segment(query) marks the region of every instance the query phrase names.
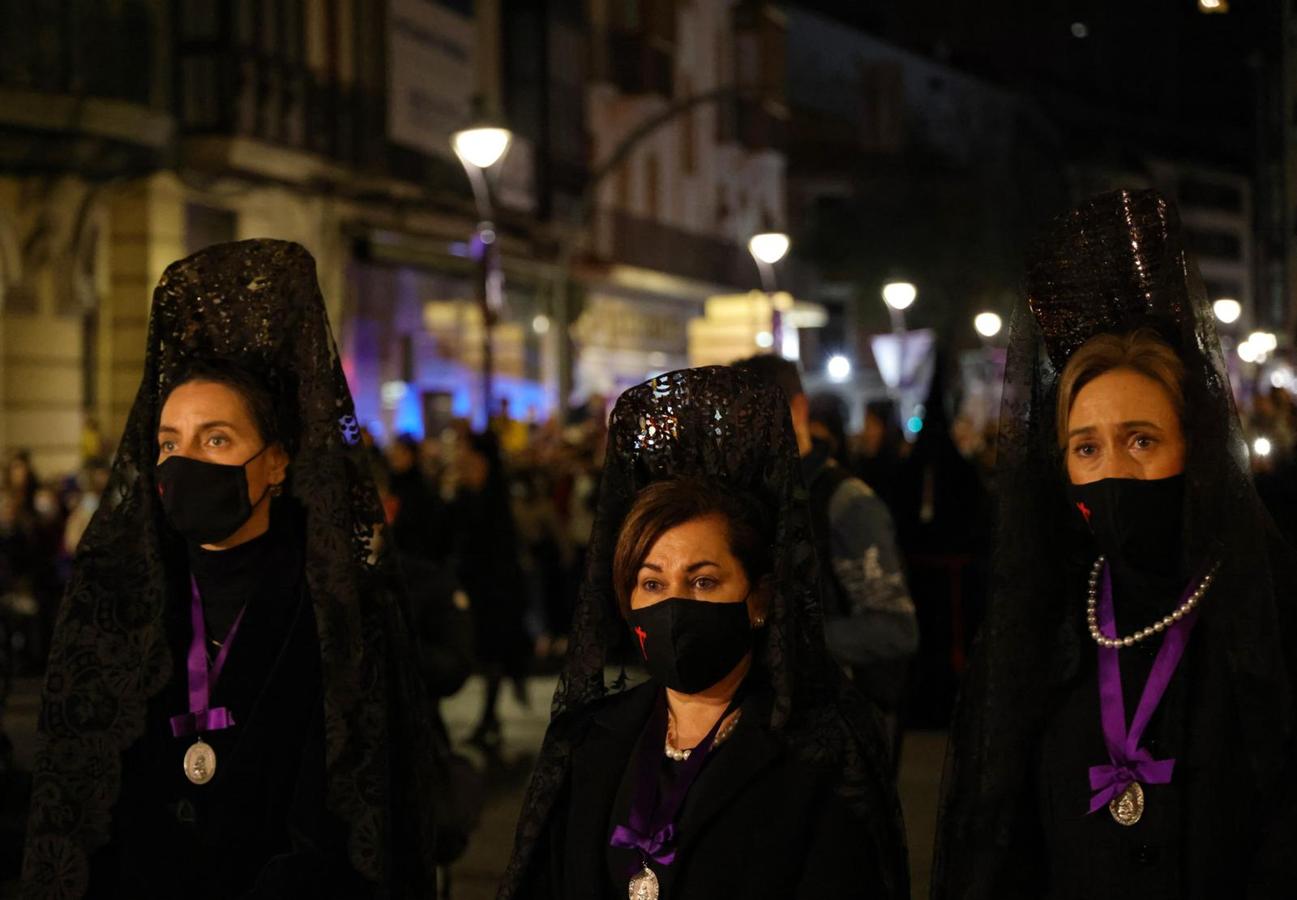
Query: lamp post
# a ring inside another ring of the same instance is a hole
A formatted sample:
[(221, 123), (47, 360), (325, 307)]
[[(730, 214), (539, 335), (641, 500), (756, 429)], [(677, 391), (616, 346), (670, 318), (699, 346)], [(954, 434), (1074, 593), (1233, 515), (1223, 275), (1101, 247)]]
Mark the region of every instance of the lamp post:
[(463, 166), (471, 184), (478, 213), (478, 221), (475, 231), (474, 250), (480, 255), (481, 275), (478, 286), (478, 295), (482, 317), (482, 399), (484, 406), (484, 422), (489, 424), (493, 405), (493, 353), (492, 330), (504, 306), (504, 282), (497, 244), (497, 232), (494, 225), (490, 186), (487, 173), (505, 157), (512, 141), (510, 130), (498, 126), (480, 125), (456, 132), (452, 137), (452, 147)]
[(772, 344), (778, 354), (784, 355), (783, 348), (784, 337), (783, 333), (782, 312), (776, 305), (777, 278), (774, 267), (787, 255), (791, 245), (790, 238), (785, 233), (771, 231), (754, 235), (748, 242), (748, 248), (759, 270), (763, 288), (769, 298), (772, 310), (771, 323)]
[(898, 386), (902, 385), (906, 378), (906, 352), (908, 342), (904, 311), (913, 305), (917, 297), (917, 290), (914, 284), (904, 281), (892, 281), (885, 284), (882, 289), (882, 297), (889, 312), (893, 333), (897, 336), (900, 347), (900, 363), (898, 381)]

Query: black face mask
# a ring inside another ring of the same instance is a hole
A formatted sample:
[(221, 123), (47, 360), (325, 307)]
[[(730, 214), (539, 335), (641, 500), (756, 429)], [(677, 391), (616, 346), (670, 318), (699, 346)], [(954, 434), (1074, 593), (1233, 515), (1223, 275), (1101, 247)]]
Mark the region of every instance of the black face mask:
[(250, 500), (245, 466), (266, 451), (264, 447), (241, 465), (224, 465), (177, 455), (169, 458), (156, 468), (156, 477), (163, 510), (171, 526), (191, 543), (212, 544), (229, 537), (245, 524), (269, 491), (269, 485), (254, 505)]
[(649, 673), (655, 680), (669, 688), (687, 694), (698, 693), (715, 684), (735, 668), (753, 645), (747, 606), (745, 602), (718, 603), (681, 598), (671, 598), (646, 607), (629, 611), (628, 621)]
[(1069, 500), (1090, 529), (1101, 553), (1118, 566), (1155, 575), (1172, 576), (1177, 575), (1181, 562), (1181, 537), (1183, 526), (1184, 476), (1178, 475), (1167, 478), (1146, 480), (1109, 478), (1083, 485), (1069, 485)]

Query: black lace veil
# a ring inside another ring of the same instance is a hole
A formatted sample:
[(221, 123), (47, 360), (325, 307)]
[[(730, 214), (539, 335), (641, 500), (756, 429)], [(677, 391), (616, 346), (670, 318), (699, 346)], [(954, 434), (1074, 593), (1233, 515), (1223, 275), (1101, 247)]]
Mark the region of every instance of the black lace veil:
[(260, 378), (275, 398), (291, 457), (286, 497), (305, 512), (305, 574), (319, 633), (325, 708), (327, 806), (348, 828), (351, 863), (377, 886), (377, 896), (431, 895), (432, 876), (419, 851), (430, 846), (431, 815), (426, 781), (414, 764), (427, 744), (426, 702), (406, 667), (395, 663), (410, 654), (402, 602), (382, 585), (378, 536), (382, 516), (310, 254), (296, 243), (256, 240), (212, 246), (167, 268), (154, 294), (143, 379), (128, 418), (102, 504), (84, 534), (55, 630), (40, 720), (24, 876), (29, 896), (80, 897), (86, 888), (89, 855), (109, 839), (111, 811), (121, 788), (121, 754), (144, 733), (147, 701), (161, 691), (174, 671), (164, 626), (168, 571), (183, 565), (183, 548), (164, 524), (155, 487), (156, 431), (163, 397), (193, 361), (212, 357), (233, 361)]
[(1065, 466), (1054, 429), (1057, 380), (1071, 353), (1092, 336), (1151, 326), (1176, 349), (1187, 367), (1185, 430), (1187, 442), (1184, 547), (1186, 571), (1217, 558), (1223, 564), (1202, 613), (1204, 638), (1216, 641), (1229, 664), (1251, 774), (1263, 788), (1274, 783), (1292, 730), (1292, 564), (1252, 486), (1249, 464), (1211, 310), (1195, 264), (1184, 254), (1176, 210), (1153, 191), (1119, 191), (1100, 196), (1049, 223), (1028, 256), (1027, 299), (1012, 317), (999, 431), (996, 528), (990, 603), (952, 725), (934, 867), (933, 898), (990, 898), (1009, 867), (1033, 865), (1011, 853), (1033, 823), (1029, 784), (1035, 777), (1033, 754), (1053, 688), (1076, 671), (1080, 653), (1090, 651), (1083, 623), (1085, 574), (1095, 555), (1065, 498)]
[(708, 367), (669, 373), (625, 392), (614, 409), (585, 578), (576, 606), (571, 647), (553, 702), (553, 719), (531, 781), (519, 823), (515, 851), (500, 892), (502, 899), (526, 894), (527, 867), (562, 783), (572, 743), (564, 725), (590, 704), (625, 687), (624, 679), (608, 680), (618, 664), (625, 634), (612, 583), (612, 558), (619, 529), (638, 491), (656, 481), (680, 475), (703, 476), (754, 496), (776, 514), (775, 586), (764, 639), (754, 662), (768, 678), (775, 695), (769, 726), (801, 760), (831, 773), (842, 797), (871, 830), (873, 867), (885, 879), (880, 897), (908, 897), (908, 876), (900, 812), (877, 718), (835, 667), (824, 645), (814, 547), (794, 434), (783, 394), (730, 367)]

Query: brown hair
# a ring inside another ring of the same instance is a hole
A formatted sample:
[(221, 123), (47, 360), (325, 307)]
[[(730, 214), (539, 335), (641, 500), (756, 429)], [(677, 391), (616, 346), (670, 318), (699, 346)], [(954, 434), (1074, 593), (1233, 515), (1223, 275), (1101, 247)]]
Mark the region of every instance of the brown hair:
[(1107, 372), (1119, 369), (1126, 369), (1147, 377), (1162, 386), (1170, 396), (1179, 416), (1183, 421), (1185, 402), (1185, 365), (1173, 348), (1154, 329), (1143, 327), (1125, 334), (1101, 334), (1085, 342), (1069, 359), (1059, 380), (1057, 403), (1057, 431), (1059, 447), (1066, 446), (1070, 413), (1077, 396), (1085, 385)]
[(731, 491), (717, 484), (694, 477), (679, 477), (652, 484), (639, 492), (621, 527), (614, 552), (612, 568), (614, 590), (623, 618), (627, 615), (640, 568), (653, 546), (664, 533), (680, 525), (708, 516), (719, 516), (726, 521), (730, 550), (742, 566), (750, 584), (755, 587), (758, 581), (773, 571), (773, 535), (769, 516), (764, 506), (753, 497)]

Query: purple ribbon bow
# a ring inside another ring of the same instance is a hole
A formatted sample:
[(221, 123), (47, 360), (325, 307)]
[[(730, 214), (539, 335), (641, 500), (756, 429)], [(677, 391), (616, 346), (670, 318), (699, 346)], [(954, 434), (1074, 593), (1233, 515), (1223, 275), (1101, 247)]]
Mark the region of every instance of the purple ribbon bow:
[[(1094, 766), (1089, 769), (1089, 781), (1093, 794), (1089, 814), (1105, 806), (1136, 782), (1147, 784), (1165, 784), (1171, 781), (1176, 759), (1154, 760), (1150, 752), (1139, 746), (1143, 733), (1160, 702), (1181, 659), (1197, 616), (1196, 608), (1168, 627), (1141, 695), (1134, 718), (1127, 729), (1117, 648), (1100, 646), (1098, 650), (1101, 723), (1111, 764)], [(1096, 608), (1099, 630), (1104, 636), (1115, 639), (1116, 631), (1110, 571), (1105, 564)], [(1180, 600), (1182, 604), (1193, 590), (1192, 583)]]
[(615, 828), (610, 841), (611, 846), (619, 848), (638, 850), (646, 857), (663, 866), (673, 865), (676, 853), (675, 846), (675, 823), (669, 823), (650, 835), (644, 835), (629, 826), (620, 825)]
[(227, 707), (209, 708), (210, 696), (222, 671), (246, 608), (240, 610), (216, 658), (209, 668), (206, 650), (206, 628), (201, 599), (196, 581), (191, 575), (191, 612), (192, 636), (187, 658), (189, 712), (171, 717), (170, 726), (174, 737), (197, 733), (201, 734), (224, 729), (236, 724), (233, 716)]
[[(623, 849), (639, 850), (642, 864), (650, 860), (662, 866), (671, 866), (676, 858), (677, 820), (689, 790), (701, 771), (721, 724), (739, 705), (742, 696), (737, 695), (701, 742), (693, 750), (681, 766), (667, 795), (659, 799), (659, 770), (668, 717), (665, 693), (660, 692), (652, 715), (641, 737), (634, 762), (636, 774), (627, 824), (616, 826), (609, 841), (610, 846)], [(640, 868), (637, 864), (627, 873), (633, 875)]]

